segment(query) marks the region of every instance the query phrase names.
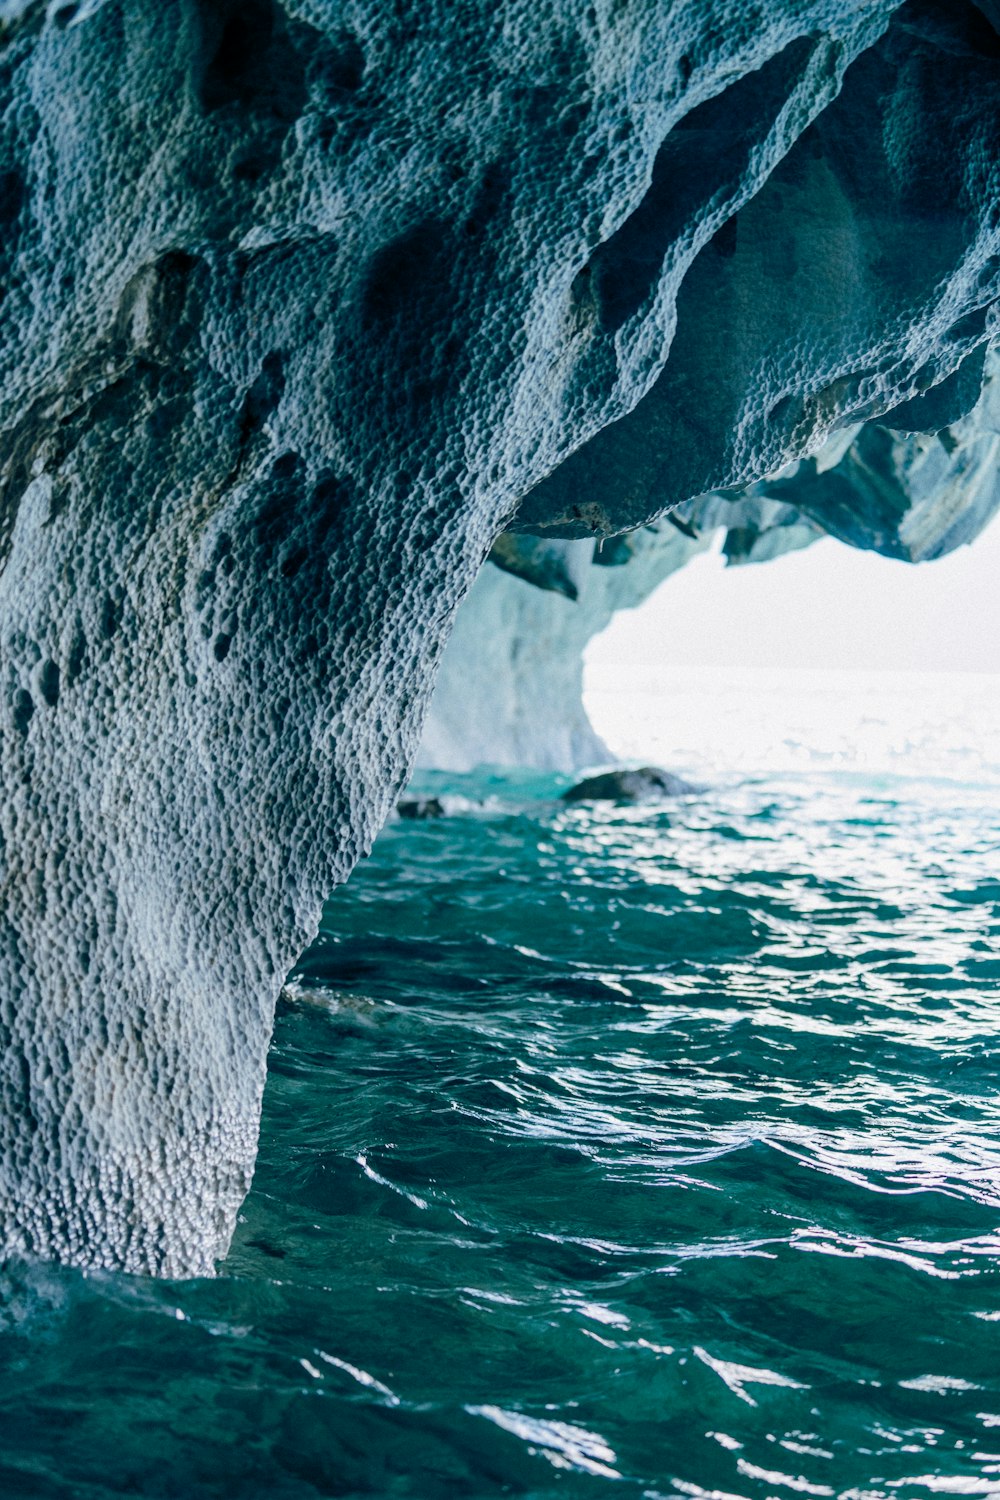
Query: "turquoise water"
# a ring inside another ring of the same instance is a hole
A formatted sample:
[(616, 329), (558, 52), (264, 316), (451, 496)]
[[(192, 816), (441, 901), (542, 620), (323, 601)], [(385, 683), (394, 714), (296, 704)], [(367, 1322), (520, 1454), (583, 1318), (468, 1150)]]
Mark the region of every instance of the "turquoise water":
[(282, 1001), (272, 1058), (259, 1169), (230, 1257), (217, 1281), (156, 1284), (126, 1277), (9, 1266), (0, 1279), (0, 1494), (7, 1496), (213, 1496), (614, 1497), (835, 1496), (861, 1500), (1000, 1493), (1000, 815), (995, 785), (966, 779), (818, 768), (716, 778), (705, 794), (658, 808), (564, 807), (553, 799), (565, 780), (535, 776), (424, 778), (423, 785), (490, 800), (435, 823), (394, 823), (326, 913), (322, 934)]

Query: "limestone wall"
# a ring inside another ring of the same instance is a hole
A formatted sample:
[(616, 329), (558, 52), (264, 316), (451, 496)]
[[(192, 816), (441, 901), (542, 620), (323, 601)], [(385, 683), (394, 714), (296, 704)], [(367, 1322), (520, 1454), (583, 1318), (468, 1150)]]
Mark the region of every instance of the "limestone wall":
[[(0, 7), (0, 677), (0, 1243), (4, 1250), (153, 1272), (206, 1272), (225, 1249), (253, 1161), (274, 1000), (330, 892), (370, 844), (410, 770), (437, 661), (461, 599), (501, 531), (589, 538), (642, 525), (677, 502), (750, 484), (819, 449), (831, 434), (942, 390), (967, 410), (1000, 295), (999, 66), (994, 7), (953, 0), (400, 0), (4, 0)], [(888, 507), (855, 481), (810, 498), (809, 517), (857, 543), (924, 556), (942, 532), (909, 498)], [(951, 518), (971, 534), (980, 510)]]

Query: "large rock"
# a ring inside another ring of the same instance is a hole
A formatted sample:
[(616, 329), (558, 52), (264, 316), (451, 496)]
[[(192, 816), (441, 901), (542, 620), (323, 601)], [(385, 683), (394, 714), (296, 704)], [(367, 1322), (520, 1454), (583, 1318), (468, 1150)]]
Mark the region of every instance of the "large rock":
[[(751, 74), (691, 112), (659, 149), (646, 199), (595, 253), (576, 291), (582, 308), (602, 329), (617, 331), (623, 344), (662, 307), (671, 358), (653, 369), (640, 399), (622, 419), (605, 424), (525, 499), (516, 523), (522, 530), (575, 536), (585, 528), (615, 531), (695, 494), (740, 486), (821, 445), (832, 429), (889, 413), (952, 377), (994, 331), (999, 264), (983, 207), (998, 200), (1000, 165), (990, 140), (999, 106), (996, 33), (977, 5), (909, 0), (886, 31), (846, 72), (838, 98), (789, 142), (782, 132), (798, 115), (794, 81), (830, 61), (824, 41), (800, 37)], [(701, 231), (667, 248), (664, 236), (693, 197), (702, 201)], [(772, 167), (760, 138), (764, 119), (785, 145)], [(741, 194), (762, 161), (768, 174), (748, 200)], [(780, 93), (791, 101), (771, 126), (773, 101)], [(707, 247), (692, 264), (685, 253), (692, 240)]]
[(590, 776), (566, 790), (561, 799), (569, 803), (588, 802), (610, 802), (631, 804), (663, 801), (695, 793), (698, 789), (675, 774), (657, 767), (615, 768)]
[(960, 0), (678, 0), (670, 5), (552, 0), (349, 0), (5, 0), (0, 7), (0, 331), (0, 657), (3, 661), (0, 966), (0, 1236), (5, 1249), (157, 1272), (206, 1272), (225, 1248), (252, 1166), (274, 999), (330, 891), (370, 843), (407, 775), (436, 661), (461, 596), (524, 495), (523, 530), (624, 530), (705, 489), (747, 483), (814, 449), (838, 425), (895, 408), (950, 378), (989, 336), (1000, 271), (996, 205), (997, 37), (982, 11)]

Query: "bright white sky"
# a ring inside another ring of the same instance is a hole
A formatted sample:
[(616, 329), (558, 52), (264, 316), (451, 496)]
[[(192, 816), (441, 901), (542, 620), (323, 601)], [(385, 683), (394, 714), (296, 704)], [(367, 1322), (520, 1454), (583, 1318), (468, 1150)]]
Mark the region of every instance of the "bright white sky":
[(620, 612), (604, 635), (591, 644), (586, 657), (596, 667), (622, 662), (701, 667), (802, 667), (860, 669), (1000, 672), (1000, 518), (995, 518), (978, 540), (935, 562), (911, 566), (850, 548), (829, 538), (771, 562), (726, 569), (718, 551), (698, 557), (666, 581), (638, 610)]

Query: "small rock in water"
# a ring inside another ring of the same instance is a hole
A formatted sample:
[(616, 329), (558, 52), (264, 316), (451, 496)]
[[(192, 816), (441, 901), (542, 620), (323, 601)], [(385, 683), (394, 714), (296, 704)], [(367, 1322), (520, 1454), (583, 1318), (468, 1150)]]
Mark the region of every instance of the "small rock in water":
[(452, 816), (480, 809), (485, 805), (480, 801), (468, 798), (458, 794), (450, 795), (436, 796), (406, 798), (397, 803), (396, 811), (399, 817), (410, 820), (426, 820)]
[(644, 767), (637, 769), (617, 769), (586, 778), (562, 794), (562, 799), (569, 802), (586, 801), (611, 801), (627, 803), (654, 801), (695, 792), (698, 788), (669, 772), (655, 767)]
[(440, 798), (436, 797), (402, 799), (397, 805), (397, 813), (402, 818), (412, 820), (423, 820), (444, 817), (446, 813), (445, 805)]

